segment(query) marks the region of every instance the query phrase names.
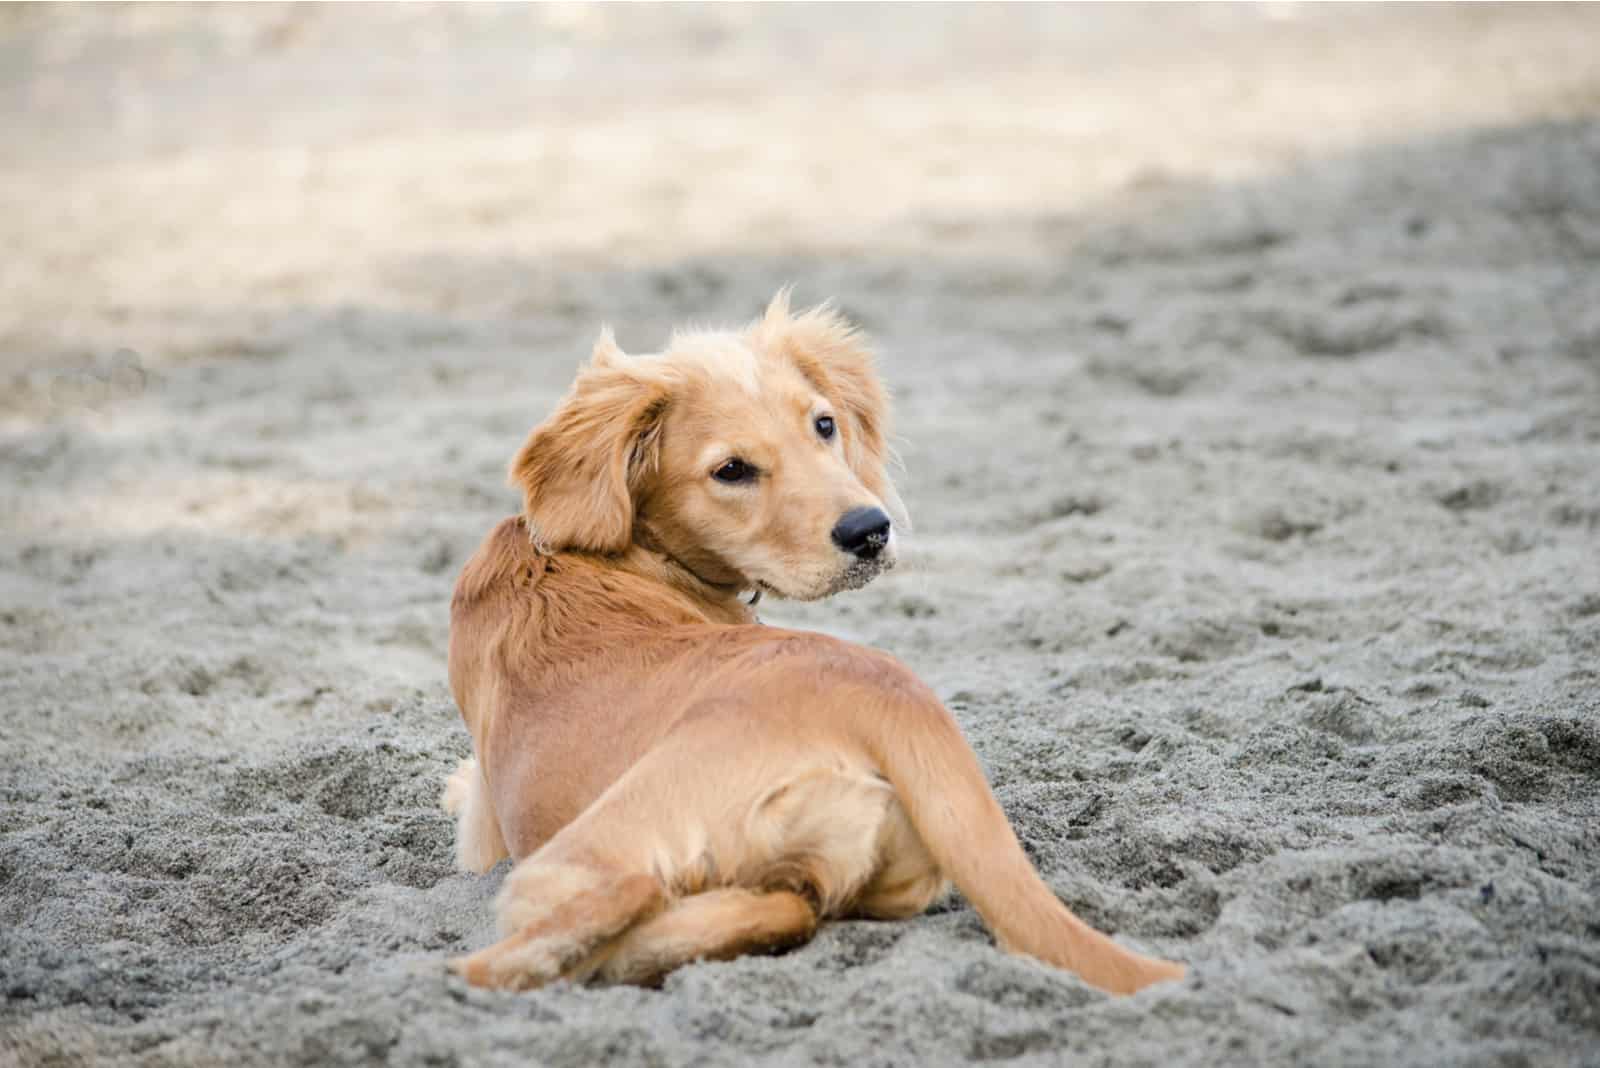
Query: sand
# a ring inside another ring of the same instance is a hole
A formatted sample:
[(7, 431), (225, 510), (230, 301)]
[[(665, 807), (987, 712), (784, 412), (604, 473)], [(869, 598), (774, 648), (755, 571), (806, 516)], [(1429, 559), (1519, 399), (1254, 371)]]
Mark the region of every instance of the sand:
[[(0, 18), (0, 1064), (942, 1064), (1600, 1064), (1600, 71), (1597, 9), (1258, 6), (1176, 9), (14, 8)], [(960, 718), (1032, 857), (1062, 900), (1129, 943), (1191, 962), (1186, 982), (1116, 1001), (1042, 965), (1000, 954), (961, 900), (911, 923), (840, 923), (790, 955), (688, 967), (656, 991), (559, 987), (524, 996), (470, 991), (444, 973), (445, 956), (485, 943), (498, 879), (454, 873), (439, 783), (468, 745), (445, 684), (446, 607), (454, 575), (486, 529), (516, 506), (503, 466), (609, 320), (627, 349), (656, 348), (674, 323), (744, 321), (788, 281), (801, 302), (834, 297), (876, 337), (897, 400), (903, 491), (917, 525), (899, 572), (825, 605), (766, 605), (768, 620), (838, 632), (896, 653), (931, 683)]]

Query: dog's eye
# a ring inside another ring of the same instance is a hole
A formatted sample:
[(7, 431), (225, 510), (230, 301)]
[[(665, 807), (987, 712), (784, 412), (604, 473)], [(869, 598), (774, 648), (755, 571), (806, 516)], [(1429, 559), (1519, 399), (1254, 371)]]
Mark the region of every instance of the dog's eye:
[(828, 416), (821, 416), (816, 419), (814, 424), (817, 432), (822, 439), (827, 440), (833, 438), (836, 430), (834, 417)]
[(753, 466), (738, 458), (734, 458), (727, 461), (712, 473), (712, 477), (719, 481), (730, 484), (734, 484), (748, 481), (754, 478), (756, 470)]

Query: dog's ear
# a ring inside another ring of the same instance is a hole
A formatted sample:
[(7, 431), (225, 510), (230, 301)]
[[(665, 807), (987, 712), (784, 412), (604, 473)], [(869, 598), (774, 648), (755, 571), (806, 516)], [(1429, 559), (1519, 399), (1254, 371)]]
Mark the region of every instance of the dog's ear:
[(908, 531), (911, 525), (905, 507), (889, 476), (890, 403), (888, 394), (877, 373), (873, 353), (855, 326), (827, 302), (797, 315), (790, 310), (790, 290), (780, 290), (753, 331), (759, 349), (784, 354), (834, 406), (847, 461), (860, 481), (882, 501), (896, 525)]
[(575, 383), (556, 410), (532, 432), (510, 465), (509, 480), (523, 492), (525, 521), (536, 544), (542, 552), (573, 550), (610, 554), (623, 551), (631, 541), (634, 512), (634, 492), (640, 479), (657, 461), (661, 421), (670, 395), (667, 381), (639, 366), (619, 349), (608, 329), (602, 332), (589, 363), (580, 370)]

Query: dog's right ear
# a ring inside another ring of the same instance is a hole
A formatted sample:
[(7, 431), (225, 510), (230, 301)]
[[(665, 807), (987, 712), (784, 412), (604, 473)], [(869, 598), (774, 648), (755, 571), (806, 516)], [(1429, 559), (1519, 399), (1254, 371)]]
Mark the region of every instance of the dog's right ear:
[(590, 359), (557, 409), (533, 431), (510, 465), (510, 483), (523, 491), (524, 517), (537, 548), (547, 553), (569, 550), (610, 554), (622, 552), (631, 542), (634, 513), (634, 492), (640, 477), (656, 463), (660, 425), (669, 396), (668, 383), (624, 355), (608, 329), (602, 332)]

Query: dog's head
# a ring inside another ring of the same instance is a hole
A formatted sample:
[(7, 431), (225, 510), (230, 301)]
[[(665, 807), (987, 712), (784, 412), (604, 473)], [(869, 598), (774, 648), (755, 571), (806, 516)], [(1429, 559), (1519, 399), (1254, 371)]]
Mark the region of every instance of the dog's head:
[(764, 590), (793, 599), (814, 599), (865, 584), (896, 561), (895, 524), (905, 525), (903, 506), (887, 475), (888, 398), (874, 371), (872, 355), (849, 323), (826, 306), (795, 315), (781, 292), (761, 320), (742, 333), (699, 333), (677, 336), (662, 354), (629, 358), (606, 331), (562, 404), (531, 435), (512, 463), (510, 480), (524, 492), (524, 515), (541, 550), (616, 554), (635, 543), (667, 555), (707, 583)]

